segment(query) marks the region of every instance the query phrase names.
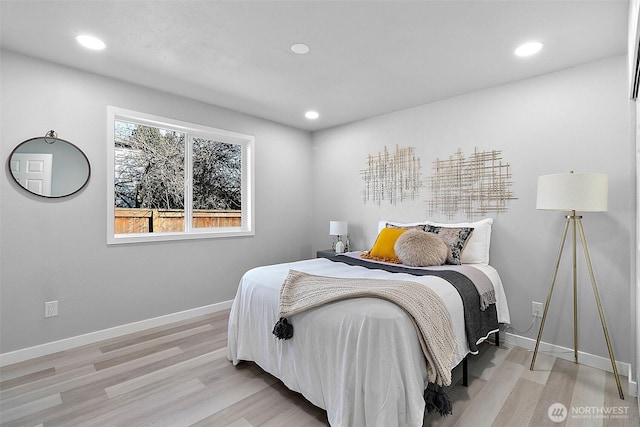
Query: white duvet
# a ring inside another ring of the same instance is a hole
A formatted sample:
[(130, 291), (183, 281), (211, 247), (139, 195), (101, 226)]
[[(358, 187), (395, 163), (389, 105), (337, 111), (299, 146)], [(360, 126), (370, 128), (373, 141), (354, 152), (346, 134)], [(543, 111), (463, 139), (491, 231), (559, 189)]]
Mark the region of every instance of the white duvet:
[[(298, 392), (315, 405), (327, 410), (329, 422), (333, 426), (421, 426), (425, 407), (423, 393), (427, 383), (425, 361), (412, 322), (404, 311), (392, 303), (377, 298), (359, 298), (333, 302), (288, 318), (294, 327), (294, 337), (289, 340), (278, 340), (271, 332), (278, 318), (279, 290), (289, 270), (293, 269), (311, 274), (327, 276), (408, 280), (425, 284), (440, 296), (450, 312), (458, 345), (453, 363), (458, 364), (469, 351), (465, 336), (462, 301), (456, 289), (445, 280), (434, 276), (418, 276), (367, 269), (321, 258), (260, 267), (248, 271), (241, 280), (230, 314), (228, 334), (228, 358), (235, 364), (243, 361), (254, 361), (263, 369), (281, 380), (289, 389)], [(509, 324), (509, 314), (501, 281), (495, 268), (483, 265), (472, 265), (485, 273), (492, 281), (496, 290), (498, 321)]]

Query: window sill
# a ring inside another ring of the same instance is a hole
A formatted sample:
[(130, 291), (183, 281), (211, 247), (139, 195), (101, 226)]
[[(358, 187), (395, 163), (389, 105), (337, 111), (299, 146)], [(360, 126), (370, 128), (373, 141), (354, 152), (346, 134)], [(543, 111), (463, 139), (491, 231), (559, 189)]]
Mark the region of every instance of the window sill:
[(220, 238), (241, 237), (252, 236), (256, 234), (252, 230), (234, 229), (222, 231), (207, 231), (187, 233), (182, 232), (176, 233), (166, 232), (168, 233), (156, 233), (152, 234), (148, 233), (115, 235), (107, 238), (107, 245), (146, 243), (185, 240), (192, 240), (203, 239)]

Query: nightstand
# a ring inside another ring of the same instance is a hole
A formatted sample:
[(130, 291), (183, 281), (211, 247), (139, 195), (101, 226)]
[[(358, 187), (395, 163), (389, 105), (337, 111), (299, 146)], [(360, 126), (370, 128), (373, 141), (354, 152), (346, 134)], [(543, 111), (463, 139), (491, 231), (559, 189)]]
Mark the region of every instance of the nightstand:
[(321, 250), (317, 251), (317, 253), (316, 257), (319, 258), (325, 258), (329, 259), (333, 258), (337, 255), (334, 249), (327, 249), (325, 250)]

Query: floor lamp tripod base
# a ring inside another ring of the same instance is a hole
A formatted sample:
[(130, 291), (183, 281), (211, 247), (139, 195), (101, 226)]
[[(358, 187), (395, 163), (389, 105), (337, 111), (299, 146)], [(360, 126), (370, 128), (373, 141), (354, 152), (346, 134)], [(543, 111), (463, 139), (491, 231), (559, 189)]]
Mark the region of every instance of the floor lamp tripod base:
[(576, 227), (579, 232), (584, 252), (595, 298), (610, 358), (619, 394), (620, 399), (624, 399), (623, 393), (617, 368), (605, 320), (589, 254), (586, 240), (582, 224), (582, 216), (576, 216), (575, 211), (572, 211), (572, 215), (566, 217), (565, 224), (559, 249), (551, 284), (548, 293), (531, 363), (530, 370), (534, 369), (535, 362), (545, 323), (547, 314), (553, 291), (563, 250), (566, 240), (568, 230), (570, 223), (572, 226), (572, 244), (573, 266), (573, 292), (574, 314), (574, 357), (576, 364), (578, 361), (578, 344), (577, 340), (578, 334), (577, 323), (577, 274), (576, 251)]

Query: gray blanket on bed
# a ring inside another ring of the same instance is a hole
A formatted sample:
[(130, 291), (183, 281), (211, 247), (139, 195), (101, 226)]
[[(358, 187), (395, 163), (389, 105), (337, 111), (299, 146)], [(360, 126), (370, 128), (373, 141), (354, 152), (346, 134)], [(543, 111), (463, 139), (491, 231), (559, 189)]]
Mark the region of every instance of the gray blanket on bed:
[(477, 288), (469, 277), (457, 271), (449, 269), (438, 269), (428, 270), (407, 268), (400, 265), (376, 263), (344, 255), (331, 258), (331, 261), (340, 262), (352, 265), (398, 273), (404, 273), (421, 276), (426, 275), (438, 276), (449, 282), (459, 293), (463, 303), (466, 335), (471, 354), (477, 354), (479, 342), (493, 332), (499, 330), (495, 303), (490, 304), (486, 309), (482, 310), (481, 298)]

